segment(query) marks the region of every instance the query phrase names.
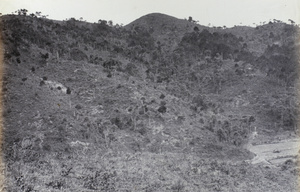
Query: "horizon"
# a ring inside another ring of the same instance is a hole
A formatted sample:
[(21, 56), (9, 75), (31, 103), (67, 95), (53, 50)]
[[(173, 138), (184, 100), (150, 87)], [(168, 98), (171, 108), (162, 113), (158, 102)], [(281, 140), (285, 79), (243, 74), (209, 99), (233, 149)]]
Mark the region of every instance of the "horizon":
[[(300, 3), (296, 0), (246, 0), (242, 2), (235, 0), (231, 0), (224, 2), (217, 0), (206, 1), (186, 0), (175, 1), (167, 0), (162, 3), (157, 0), (147, 1), (143, 1), (129, 0), (125, 2), (120, 0), (113, 0), (109, 1), (103, 0), (88, 0), (84, 6), (79, 0), (66, 0), (62, 1), (54, 0), (25, 0), (21, 1), (15, 0), (2, 0), (4, 6), (0, 6), (0, 12), (4, 15), (10, 14), (20, 9), (24, 9), (28, 10), (28, 14), (40, 11), (44, 15), (48, 15), (47, 19), (60, 20), (62, 21), (71, 18), (80, 19), (92, 23), (98, 22), (98, 20), (111, 20), (115, 24), (121, 24), (126, 25), (145, 15), (153, 13), (160, 13), (181, 19), (186, 19), (190, 16), (201, 25), (214, 27), (223, 26), (231, 27), (238, 26), (249, 26), (253, 27), (267, 23), (275, 19), (286, 23), (290, 23), (289, 19), (294, 21), (296, 24), (300, 24), (299, 10), (300, 12)], [(65, 7), (69, 8), (67, 11)]]
[[(228, 28), (226, 29), (237, 27), (250, 27), (255, 28), (255, 27), (264, 25), (269, 23), (270, 22), (274, 23), (279, 22), (281, 22), (287, 24), (291, 24), (290, 21), (283, 21), (275, 19), (274, 19), (267, 21), (256, 23), (254, 24), (256, 25), (245, 25), (241, 23), (233, 26), (228, 26), (228, 27), (224, 25), (222, 26), (216, 26), (210, 23), (208, 25), (202, 24), (197, 20), (197, 21), (192, 17), (195, 24), (207, 27), (213, 28), (217, 27)], [(88, 21), (81, 17), (81, 18), (70, 17), (65, 19), (57, 19), (49, 17), (49, 15), (43, 15), (43, 13), (38, 17), (43, 18), (50, 20), (57, 21), (66, 21), (70, 19), (76, 19), (74, 20), (90, 23), (98, 23), (98, 21)], [(176, 19), (183, 20), (187, 20), (188, 22), (188, 18), (178, 18), (174, 16), (163, 13), (155, 12), (151, 13), (149, 13), (141, 16), (130, 22), (126, 24), (121, 23), (117, 23), (113, 22), (113, 25), (117, 25), (125, 26), (137, 20), (142, 17), (152, 14), (161, 14), (176, 18)], [(11, 15), (18, 15), (17, 11), (7, 14), (4, 14), (0, 13), (0, 16)], [(35, 14), (37, 13), (31, 12), (30, 12), (25, 16), (30, 16), (29, 14), (33, 13)], [(104, 20), (108, 22), (113, 20), (98, 19), (100, 20)], [(300, 24), (299, 24), (295, 22), (293, 25), (300, 26)]]

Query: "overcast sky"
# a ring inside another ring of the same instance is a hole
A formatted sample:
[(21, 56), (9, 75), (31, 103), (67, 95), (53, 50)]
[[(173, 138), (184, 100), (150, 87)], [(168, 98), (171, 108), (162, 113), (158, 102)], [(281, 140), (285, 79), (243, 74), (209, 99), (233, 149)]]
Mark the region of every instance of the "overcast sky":
[(167, 14), (182, 19), (192, 16), (194, 20), (198, 20), (199, 24), (206, 25), (210, 24), (214, 26), (221, 26), (225, 25), (229, 27), (236, 25), (253, 25), (253, 23), (259, 24), (261, 22), (268, 21), (271, 19), (277, 19), (286, 22), (290, 19), (300, 24), (300, 0), (0, 0), (0, 13), (4, 14), (8, 14), (22, 8), (28, 9), (29, 13), (40, 11), (45, 15), (49, 15), (48, 18), (60, 20), (73, 17), (77, 19), (81, 17), (90, 22), (96, 22), (100, 19), (105, 20), (111, 20), (116, 23), (125, 25), (138, 18), (146, 14), (156, 12)]

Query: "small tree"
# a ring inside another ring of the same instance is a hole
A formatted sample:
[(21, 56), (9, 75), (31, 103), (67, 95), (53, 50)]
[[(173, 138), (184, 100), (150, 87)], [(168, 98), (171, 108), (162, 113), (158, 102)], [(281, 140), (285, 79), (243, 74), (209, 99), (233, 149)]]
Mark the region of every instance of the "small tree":
[(20, 9), (17, 11), (18, 15), (22, 15), (26, 16), (28, 11), (29, 10), (24, 9)]
[(199, 28), (196, 26), (195, 25), (194, 30), (195, 32), (199, 32)]
[(41, 12), (39, 11), (34, 14), (38, 17), (42, 16), (41, 15)]
[(289, 19), (288, 20), (293, 26), (295, 23), (293, 20)]
[(107, 25), (107, 21), (106, 20), (102, 20), (100, 19), (99, 18), (98, 23), (102, 25)]

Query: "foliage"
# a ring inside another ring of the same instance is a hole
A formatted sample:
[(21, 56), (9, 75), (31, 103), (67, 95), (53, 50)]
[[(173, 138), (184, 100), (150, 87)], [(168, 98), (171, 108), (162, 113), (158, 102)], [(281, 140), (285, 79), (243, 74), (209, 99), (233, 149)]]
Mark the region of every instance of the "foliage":
[[(243, 161), (251, 158), (251, 153), (245, 149), (256, 126), (261, 138), (282, 133), (287, 130), (290, 135), (297, 131), (298, 112), (297, 85), (298, 76), (295, 37), (298, 33), (298, 27), (280, 23), (274, 23), (261, 26), (257, 30), (240, 28), (228, 29), (204, 27), (191, 22), (153, 14), (124, 27), (114, 27), (112, 21), (101, 20), (93, 24), (71, 18), (65, 21), (55, 21), (33, 16), (22, 15), (14, 15), (2, 16), (1, 28), (4, 37), (6, 69), (4, 81), (5, 125), (5, 159), (8, 164), (7, 172), (14, 176), (9, 176), (11, 191), (66, 191), (70, 190), (89, 191), (95, 190), (102, 191), (197, 191), (201, 189), (208, 191), (223, 191), (246, 190), (293, 191), (294, 175), (287, 174), (289, 170), (296, 172), (293, 165), (284, 165), (281, 171), (248, 164)], [(254, 185), (248, 186), (252, 181)]]

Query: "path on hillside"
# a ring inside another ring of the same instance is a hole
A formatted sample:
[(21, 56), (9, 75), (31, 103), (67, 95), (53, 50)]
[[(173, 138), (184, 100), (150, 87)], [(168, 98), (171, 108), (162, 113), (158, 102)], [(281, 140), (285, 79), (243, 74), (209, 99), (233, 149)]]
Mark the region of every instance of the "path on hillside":
[(299, 150), (300, 143), (300, 139), (286, 139), (288, 140), (283, 140), (276, 143), (265, 144), (255, 145), (250, 145), (247, 149), (256, 155), (251, 161), (252, 164), (257, 164), (261, 163), (275, 165), (279, 165), (283, 163), (287, 160), (289, 159), (293, 159), (295, 160)]

